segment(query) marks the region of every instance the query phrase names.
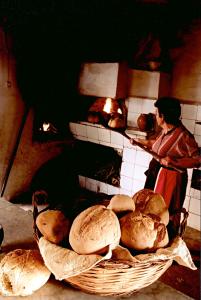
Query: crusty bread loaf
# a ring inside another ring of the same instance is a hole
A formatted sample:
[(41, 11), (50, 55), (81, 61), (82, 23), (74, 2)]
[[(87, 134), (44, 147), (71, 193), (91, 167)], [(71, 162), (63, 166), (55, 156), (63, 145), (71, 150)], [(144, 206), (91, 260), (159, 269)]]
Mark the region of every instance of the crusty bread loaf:
[(156, 215), (160, 217), (160, 221), (166, 225), (166, 227), (169, 222), (169, 212), (167, 207), (163, 198), (160, 194), (154, 193), (156, 194), (152, 195), (147, 203), (143, 212), (144, 214), (148, 214), (151, 213)]
[(142, 212), (144, 210), (147, 203), (152, 195), (154, 195), (154, 191), (153, 191), (149, 189), (142, 189), (140, 190), (133, 195), (133, 197), (132, 197), (136, 207), (136, 211), (137, 210)]
[(37, 216), (36, 220), (36, 224), (39, 230), (44, 237), (48, 240), (53, 243), (58, 244), (67, 237), (69, 232), (70, 226), (70, 222), (64, 215), (61, 211), (57, 210), (47, 210), (42, 212)]
[(0, 293), (5, 296), (22, 296), (31, 295), (35, 291), (41, 287), (47, 282), (49, 278), (51, 273), (44, 264), (43, 260), (38, 250), (33, 250), (17, 249), (12, 251), (5, 255), (0, 264)]
[(126, 211), (134, 211), (135, 209), (135, 204), (133, 200), (130, 196), (122, 194), (118, 194), (114, 196), (113, 196), (110, 201), (109, 206), (108, 204), (107, 208), (111, 209), (116, 213), (118, 213)]
[(167, 245), (166, 240), (164, 240), (168, 236), (165, 236), (166, 230), (166, 226), (162, 223), (158, 222), (157, 217), (155, 220), (154, 216), (146, 215), (139, 212), (131, 212), (126, 215), (120, 219), (121, 233), (121, 240), (122, 244), (129, 248), (137, 250), (146, 250), (158, 248), (162, 245)]
[(125, 121), (122, 119), (118, 117), (114, 117), (116, 118), (111, 118), (108, 123), (108, 126), (112, 128), (124, 128), (125, 126)]
[(155, 241), (154, 249), (155, 247), (155, 249), (162, 248), (167, 246), (169, 242), (169, 237), (167, 229), (165, 229), (165, 234), (161, 240), (159, 239)]
[(155, 192), (149, 189), (143, 189), (134, 194), (133, 199), (135, 204), (136, 210), (144, 214), (154, 214), (160, 217), (161, 222), (165, 224), (166, 225), (166, 227), (169, 222), (169, 212), (164, 199), (163, 198), (159, 193), (155, 193)]
[(153, 248), (155, 240), (156, 240), (157, 236), (157, 231), (154, 227), (154, 222), (152, 218), (148, 216), (144, 215), (140, 214), (142, 213), (131, 212), (126, 215), (120, 219), (121, 233), (121, 243), (129, 248), (132, 248), (136, 250), (141, 250)]
[(119, 243), (121, 233), (119, 221), (115, 213), (111, 210), (102, 205), (94, 205), (81, 212), (74, 220), (71, 227), (69, 235), (69, 241), (71, 246), (74, 251), (80, 254), (84, 254), (101, 253), (105, 251), (105, 246), (111, 245), (111, 248), (115, 248)]

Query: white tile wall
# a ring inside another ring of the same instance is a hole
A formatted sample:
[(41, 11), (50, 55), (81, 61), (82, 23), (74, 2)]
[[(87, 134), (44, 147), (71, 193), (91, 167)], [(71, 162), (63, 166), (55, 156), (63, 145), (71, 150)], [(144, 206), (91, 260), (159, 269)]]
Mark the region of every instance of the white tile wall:
[(110, 143), (111, 141), (110, 135), (110, 131), (107, 129), (98, 128), (98, 135), (99, 141)]
[(132, 190), (132, 184), (133, 182), (132, 177), (130, 177), (122, 175), (120, 181), (120, 187), (124, 189), (129, 190), (129, 191)]
[(76, 135), (76, 138), (83, 141), (88, 141), (88, 138), (80, 135)]
[(188, 196), (186, 196), (185, 199), (183, 206), (187, 211), (189, 211), (190, 197)]
[(199, 215), (200, 215), (200, 200), (198, 199), (194, 199), (196, 198), (191, 197), (191, 199), (189, 207), (189, 212)]
[(146, 179), (146, 177), (144, 173), (147, 169), (147, 167), (138, 166), (136, 163), (134, 170), (134, 174), (133, 178), (135, 178), (137, 180), (142, 180), (144, 183)]
[(79, 183), (80, 187), (85, 188), (86, 186), (86, 177), (79, 175)]
[(155, 111), (155, 109), (154, 104), (155, 100), (145, 99), (143, 99), (142, 104), (142, 109), (141, 113), (154, 113)]
[(125, 189), (121, 188), (120, 190), (120, 194), (122, 194), (127, 195), (132, 197), (133, 196), (133, 192), (131, 190), (129, 191)]
[(127, 162), (122, 162), (121, 167), (121, 175), (127, 176), (128, 177), (132, 177), (132, 176), (134, 172), (134, 161), (133, 163)]
[(201, 147), (201, 135), (194, 135), (195, 139), (198, 144), (199, 147)]
[(108, 185), (108, 194), (110, 195), (119, 194), (120, 192), (120, 188), (112, 186), (113, 185)]
[(201, 229), (200, 219), (200, 215), (192, 214), (194, 213), (189, 213), (189, 216), (187, 221), (187, 225), (200, 231)]
[(97, 182), (98, 188), (98, 192), (108, 194), (108, 184), (98, 181)]
[(193, 105), (182, 104), (181, 106), (182, 108), (182, 118), (193, 120), (195, 120), (197, 115), (197, 106)]
[(123, 145), (124, 137), (120, 134), (116, 132), (112, 131), (111, 132), (111, 144), (112, 144), (114, 148), (119, 148), (123, 149)]
[(144, 180), (138, 180), (134, 179), (133, 182), (132, 191), (132, 195), (133, 195), (138, 191), (142, 189), (143, 189), (144, 185)]
[(143, 103), (141, 98), (136, 98), (130, 97), (126, 100), (128, 100), (128, 111), (130, 112), (134, 112), (140, 114), (142, 111), (142, 103)]
[(140, 114), (139, 113), (129, 112), (128, 111), (127, 118), (127, 122), (128, 126), (137, 127), (137, 120)]
[(195, 124), (195, 129), (194, 134), (197, 135), (201, 135), (201, 125), (199, 124)]
[[(79, 176), (79, 181), (81, 186), (90, 190), (97, 192), (102, 192), (106, 194), (126, 194), (131, 196), (144, 187), (145, 177), (144, 173), (151, 159), (151, 155), (141, 150), (141, 148), (131, 145), (128, 139), (124, 137), (119, 133), (106, 129), (103, 126), (96, 124), (92, 126), (91, 123), (83, 122), (83, 124), (74, 123), (70, 123), (70, 129), (73, 135), (78, 139), (92, 142), (122, 150), (122, 163), (120, 177), (120, 188), (102, 182), (81, 176)], [(131, 97), (126, 99), (126, 103), (128, 108), (128, 125), (135, 128), (127, 130), (128, 135), (134, 138), (138, 137), (142, 138), (146, 138), (146, 134), (137, 130), (137, 119), (141, 113), (145, 113), (154, 112), (154, 104), (155, 100), (144, 99)], [(201, 191), (191, 188), (192, 169), (188, 169), (188, 182), (186, 196), (184, 206), (189, 212), (188, 225), (196, 229), (200, 230), (200, 215)], [(195, 123), (201, 120), (201, 105), (182, 104), (182, 122), (194, 135), (199, 146), (201, 146), (201, 125)]]
[(191, 196), (191, 182), (190, 178), (192, 177), (188, 176), (188, 181), (186, 190), (186, 194), (187, 196)]
[(98, 128), (91, 126), (86, 126), (86, 129), (87, 137), (92, 140), (98, 140)]
[(97, 192), (97, 181), (93, 179), (89, 178), (86, 177), (86, 187), (85, 185), (86, 189), (96, 192)]
[(136, 157), (136, 153), (137, 153), (136, 149), (133, 149), (133, 147), (131, 148), (126, 148), (125, 146), (123, 153), (123, 161), (127, 162), (134, 163)]
[[(79, 124), (74, 125), (76, 126), (76, 134), (78, 134), (80, 136), (87, 137), (87, 126), (85, 125)], [(72, 124), (71, 125), (72, 127)]]
[(194, 133), (195, 125), (195, 120), (182, 118), (182, 122), (187, 129), (191, 132)]
[(135, 161), (136, 165), (142, 166), (147, 168), (149, 165), (149, 163), (152, 157), (149, 153), (144, 152), (143, 150), (138, 150), (140, 151), (136, 151), (136, 159)]
[(201, 199), (201, 191), (198, 190), (193, 188), (190, 188), (190, 195), (192, 198)]
[(196, 120), (201, 121), (201, 105), (198, 105), (197, 109), (197, 113)]

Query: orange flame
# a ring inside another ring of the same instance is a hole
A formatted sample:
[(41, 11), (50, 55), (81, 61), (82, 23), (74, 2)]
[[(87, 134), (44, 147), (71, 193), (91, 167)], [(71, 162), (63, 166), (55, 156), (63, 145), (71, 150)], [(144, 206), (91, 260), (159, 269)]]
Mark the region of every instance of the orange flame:
[(50, 128), (50, 123), (46, 123), (44, 122), (42, 126), (43, 127), (43, 131), (48, 131)]
[(111, 98), (107, 98), (106, 101), (105, 105), (104, 106), (103, 111), (107, 112), (105, 113), (110, 113), (111, 112), (112, 100)]

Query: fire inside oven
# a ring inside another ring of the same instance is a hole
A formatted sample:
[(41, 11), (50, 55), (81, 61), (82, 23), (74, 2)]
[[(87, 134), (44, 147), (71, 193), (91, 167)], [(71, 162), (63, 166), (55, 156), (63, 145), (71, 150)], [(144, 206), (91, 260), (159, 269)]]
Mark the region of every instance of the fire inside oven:
[(127, 120), (127, 110), (124, 99), (114, 99), (107, 97), (109, 98), (97, 98), (94, 102), (90, 107), (87, 113), (87, 121), (91, 123), (98, 123), (103, 125), (107, 127), (116, 128), (126, 128)]
[(127, 109), (124, 99), (115, 99), (103, 97), (99, 98), (90, 96), (78, 96), (76, 100), (76, 105), (73, 106), (73, 102), (69, 104), (67, 112), (68, 117), (62, 116), (56, 118), (47, 112), (42, 114), (37, 113), (35, 114), (33, 136), (34, 140), (42, 141), (64, 139), (69, 137), (69, 133), (68, 128), (69, 121), (76, 122), (88, 122), (94, 124), (100, 124), (107, 128), (120, 129), (126, 129), (127, 123)]

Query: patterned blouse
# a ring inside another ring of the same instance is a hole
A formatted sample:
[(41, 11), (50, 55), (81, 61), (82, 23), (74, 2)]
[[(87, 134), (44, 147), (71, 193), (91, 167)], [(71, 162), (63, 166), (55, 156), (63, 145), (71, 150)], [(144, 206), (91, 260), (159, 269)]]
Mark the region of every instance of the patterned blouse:
[[(183, 166), (184, 168), (193, 167), (199, 167), (201, 163), (201, 157), (199, 153), (199, 150), (197, 142), (195, 140), (194, 136), (181, 124), (180, 126), (172, 129), (167, 133), (165, 133), (162, 129), (162, 132), (161, 132), (152, 146), (152, 150), (158, 154), (162, 157), (169, 156), (173, 159), (177, 160), (178, 158), (182, 168)], [(192, 158), (195, 165), (190, 166), (189, 163)]]

